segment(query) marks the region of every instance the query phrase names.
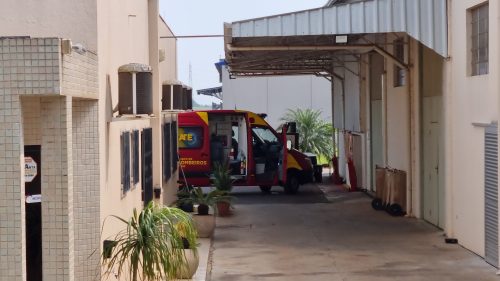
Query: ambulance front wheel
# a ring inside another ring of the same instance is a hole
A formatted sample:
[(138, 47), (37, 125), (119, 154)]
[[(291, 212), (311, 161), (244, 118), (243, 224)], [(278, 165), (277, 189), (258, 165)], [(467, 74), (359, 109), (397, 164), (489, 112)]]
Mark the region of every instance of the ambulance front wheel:
[(262, 186), (259, 186), (262, 193), (266, 193), (266, 194), (271, 192), (271, 190), (272, 186), (264, 185), (260, 185)]
[(299, 180), (296, 174), (294, 173), (289, 173), (287, 176), (287, 178), (285, 186), (285, 192), (289, 194), (295, 194), (298, 192), (299, 186), (300, 185)]

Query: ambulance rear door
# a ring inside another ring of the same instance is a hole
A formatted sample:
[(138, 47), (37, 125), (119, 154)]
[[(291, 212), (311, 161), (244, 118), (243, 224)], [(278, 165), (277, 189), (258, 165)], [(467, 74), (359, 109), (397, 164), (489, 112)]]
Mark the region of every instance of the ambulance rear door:
[[(208, 123), (208, 116), (207, 112), (191, 112), (179, 114), (178, 141), (180, 160), (180, 164), (189, 185), (200, 186), (209, 185), (210, 163), (210, 145)], [(182, 175), (180, 175), (180, 179), (182, 180)]]

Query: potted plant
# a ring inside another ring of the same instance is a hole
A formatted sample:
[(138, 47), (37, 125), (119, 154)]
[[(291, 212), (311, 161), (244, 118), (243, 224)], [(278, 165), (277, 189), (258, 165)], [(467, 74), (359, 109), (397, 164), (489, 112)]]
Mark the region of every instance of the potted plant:
[(189, 221), (179, 220), (179, 222), (175, 224), (175, 228), (178, 234), (180, 235), (182, 243), (176, 246), (184, 252), (185, 260), (177, 272), (176, 279), (191, 279), (194, 275), (199, 265), (199, 258), (197, 248), (198, 245), (197, 240), (197, 231), (191, 218)]
[(215, 163), (214, 168), (214, 181), (213, 181), (215, 188), (219, 191), (219, 195), (223, 198), (219, 198), (216, 203), (217, 209), (217, 214), (220, 216), (230, 216), (230, 209), (232, 201), (232, 197), (228, 195), (231, 191), (233, 186), (233, 180), (231, 177), (231, 171), (228, 166), (227, 161), (223, 164), (219, 163)]
[(192, 198), (191, 197), (192, 187), (190, 186), (184, 186), (179, 189), (179, 190), (177, 194), (177, 198), (178, 198), (176, 202), (178, 208), (186, 212), (191, 213), (194, 211)]
[[(192, 245), (196, 245), (196, 232), (190, 215), (177, 208), (162, 207), (151, 202), (140, 213), (134, 208), (132, 218), (126, 219), (116, 216), (110, 216), (123, 223), (124, 228), (110, 239), (103, 250), (102, 261), (106, 276), (116, 272), (118, 279), (122, 280), (126, 279), (134, 281), (141, 280), (158, 280), (171, 279), (178, 275), (186, 263), (186, 253), (179, 245), (183, 245), (183, 240), (187, 239)], [(178, 224), (182, 224), (183, 231), (179, 231)]]
[(198, 187), (193, 189), (191, 193), (191, 199), (193, 203), (198, 204), (197, 209), (197, 213), (193, 215), (193, 218), (198, 231), (198, 236), (203, 238), (207, 238), (212, 236), (215, 228), (215, 216), (209, 212), (210, 208), (213, 209), (216, 203), (221, 200), (225, 200), (225, 196), (218, 190), (213, 190), (207, 193), (203, 192), (202, 188)]

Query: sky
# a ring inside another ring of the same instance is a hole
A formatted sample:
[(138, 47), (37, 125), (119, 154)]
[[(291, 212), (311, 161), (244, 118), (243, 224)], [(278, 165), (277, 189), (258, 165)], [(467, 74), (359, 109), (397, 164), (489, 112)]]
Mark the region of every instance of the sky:
[[(223, 23), (303, 10), (320, 7), (325, 4), (328, 0), (213, 0), (209, 1), (203, 0), (160, 0), (160, 12), (163, 17), (176, 36), (189, 35), (223, 35)], [(210, 104), (216, 99), (197, 95), (195, 90), (220, 86), (219, 75), (214, 65), (218, 60), (224, 58), (223, 38), (199, 38), (195, 39), (178, 39), (177, 43), (178, 53), (178, 79), (193, 88), (193, 97), (199, 104)], [(189, 70), (191, 67), (191, 76)]]

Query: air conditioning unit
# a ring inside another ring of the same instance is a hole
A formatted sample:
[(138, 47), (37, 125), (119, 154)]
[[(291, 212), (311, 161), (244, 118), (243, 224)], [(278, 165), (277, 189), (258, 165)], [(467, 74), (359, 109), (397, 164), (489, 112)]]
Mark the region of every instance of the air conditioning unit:
[(187, 87), (185, 96), (185, 100), (186, 100), (184, 104), (185, 105), (185, 109), (189, 110), (192, 109), (192, 89), (191, 87)]
[(153, 113), (152, 73), (151, 66), (135, 63), (125, 65), (121, 66), (118, 70), (119, 82), (119, 86), (118, 90), (119, 94), (119, 102), (118, 107), (120, 115), (132, 114), (133, 115), (146, 114), (148, 115)]
[(183, 94), (183, 85), (179, 82), (164, 82), (162, 86), (162, 110), (179, 110), (183, 109), (182, 107), (182, 103), (181, 99)]

